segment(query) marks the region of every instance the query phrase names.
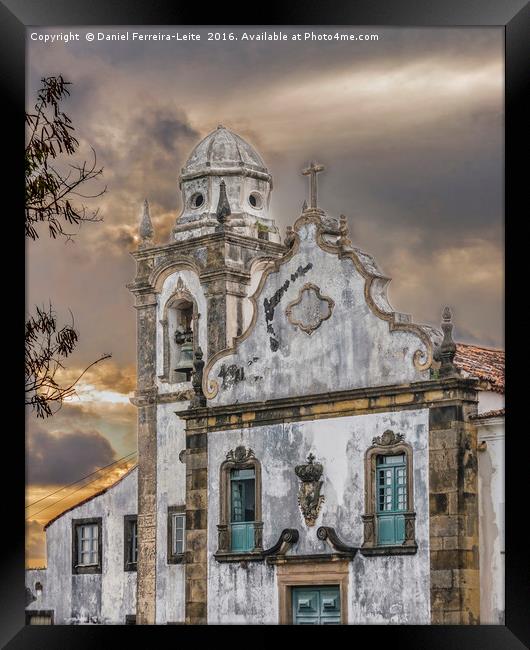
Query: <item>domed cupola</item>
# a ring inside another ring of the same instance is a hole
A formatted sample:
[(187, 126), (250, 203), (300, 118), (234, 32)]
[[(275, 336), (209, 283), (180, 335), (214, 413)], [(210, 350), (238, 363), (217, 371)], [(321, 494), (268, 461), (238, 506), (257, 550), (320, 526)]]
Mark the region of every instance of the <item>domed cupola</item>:
[(244, 235), (276, 242), (280, 241), (278, 230), (269, 215), (270, 193), (272, 189), (272, 178), (258, 152), (242, 138), (220, 124), (194, 148), (181, 172), (179, 184), (182, 193), (183, 209), (173, 229), (173, 239), (184, 240), (215, 232), (222, 228)]

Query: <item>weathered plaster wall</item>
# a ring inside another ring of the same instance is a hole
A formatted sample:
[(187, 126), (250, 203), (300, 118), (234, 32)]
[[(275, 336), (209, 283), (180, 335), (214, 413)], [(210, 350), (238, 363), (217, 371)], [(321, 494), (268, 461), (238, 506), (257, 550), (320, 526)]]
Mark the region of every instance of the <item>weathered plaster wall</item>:
[[(136, 614), (136, 571), (124, 571), (124, 515), (137, 514), (137, 469), (134, 469), (122, 480), (103, 494), (69, 511), (50, 525), (46, 531), (47, 569), (43, 571), (28, 571), (26, 575), (26, 586), (34, 593), (37, 579), (43, 586), (42, 595), (28, 606), (29, 610), (43, 609), (54, 610), (54, 623), (59, 624), (83, 624), (88, 623), (111, 624), (124, 624), (126, 615)], [(72, 518), (102, 517), (102, 573), (91, 575), (72, 575)]]
[(480, 615), (482, 624), (504, 624), (505, 599), (504, 580), (505, 569), (504, 516), (505, 508), (504, 475), (505, 447), (504, 418), (490, 418), (478, 423), (478, 442), (486, 442), (486, 449), (478, 453), (479, 483), (479, 510), (480, 586)]
[[(240, 343), (235, 353), (221, 358), (213, 365), (208, 379), (218, 381), (219, 391), (211, 401), (213, 405), (309, 394), (362, 387), (397, 384), (428, 379), (430, 372), (417, 370), (412, 359), (418, 349), (425, 355), (425, 345), (415, 332), (400, 330), (389, 332), (389, 322), (375, 315), (364, 296), (365, 280), (349, 257), (341, 259), (335, 254), (325, 251), (315, 242), (316, 224), (308, 223), (299, 228), (300, 244), (298, 251), (275, 272), (268, 275), (257, 299), (257, 316), (251, 335)], [(322, 295), (334, 301), (331, 316), (309, 335), (290, 322), (286, 314), (287, 306), (297, 300), (301, 290), (307, 282), (318, 286)], [(384, 309), (384, 292), (379, 294), (382, 284), (375, 283), (373, 300)], [(303, 373), (299, 365), (303, 359)]]
[(170, 622), (184, 622), (184, 564), (167, 564), (167, 528), (168, 506), (185, 505), (186, 500), (185, 489), (185, 465), (179, 459), (179, 452), (186, 448), (184, 422), (175, 415), (175, 411), (187, 408), (189, 401), (166, 404), (158, 404), (157, 409), (157, 444), (158, 448), (157, 485), (157, 505), (158, 509), (157, 524), (156, 622), (163, 624)]
[(481, 390), (479, 392), (478, 413), (485, 413), (489, 411), (496, 410), (504, 408), (505, 404), (505, 398), (504, 394), (492, 391), (487, 391)]
[[(209, 433), (208, 466), (209, 515), (208, 520), (208, 623), (278, 623), (278, 599), (274, 567), (249, 562), (247, 568), (234, 564), (218, 563), (212, 556), (217, 549), (217, 524), (219, 520), (219, 468), (228, 451), (240, 445), (252, 448), (262, 465), (263, 542), (266, 549), (276, 542), (282, 529), (292, 527), (299, 529), (300, 541), (289, 553), (302, 554), (329, 552), (329, 548), (315, 536), (319, 525), (333, 526), (346, 544), (357, 546), (362, 545), (363, 531), (361, 516), (364, 512), (364, 454), (374, 438), (389, 428), (404, 434), (414, 451), (414, 505), (417, 516), (416, 522), (417, 554), (412, 556), (365, 557), (358, 553), (351, 565), (350, 574), (348, 617), (350, 623), (404, 623), (425, 624), (430, 622), (429, 567), (428, 444), (428, 409), (318, 420)], [(299, 482), (294, 472), (294, 466), (303, 463), (311, 451), (324, 467), (322, 492), (326, 498), (314, 528), (307, 528), (297, 503)]]

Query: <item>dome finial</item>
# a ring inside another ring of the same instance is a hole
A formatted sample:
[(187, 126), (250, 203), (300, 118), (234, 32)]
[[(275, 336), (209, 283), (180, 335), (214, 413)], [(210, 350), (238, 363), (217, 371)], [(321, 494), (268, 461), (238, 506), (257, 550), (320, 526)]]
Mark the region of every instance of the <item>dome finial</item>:
[(453, 326), (451, 309), (446, 305), (442, 313), (442, 321), (441, 325), (444, 337), (439, 347), (439, 356), (441, 363), (439, 373), (441, 378), (458, 377), (461, 373), (459, 369), (454, 362), (454, 360), (457, 350), (452, 334)]
[(225, 128), (220, 122), (217, 127), (217, 129), (223, 129)]

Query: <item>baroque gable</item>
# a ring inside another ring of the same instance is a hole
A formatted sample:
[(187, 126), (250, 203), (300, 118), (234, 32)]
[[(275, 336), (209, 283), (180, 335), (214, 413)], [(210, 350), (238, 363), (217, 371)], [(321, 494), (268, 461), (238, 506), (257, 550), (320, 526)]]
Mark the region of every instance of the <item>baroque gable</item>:
[(254, 294), (250, 298), (253, 308), (252, 320), (246, 331), (234, 340), (232, 347), (219, 352), (210, 359), (204, 371), (203, 390), (211, 404), (260, 401), (282, 397), (291, 397), (365, 387), (399, 384), (429, 379), (433, 355), (433, 339), (438, 333), (431, 327), (414, 324), (409, 316), (392, 310), (386, 294), (390, 279), (382, 273), (370, 255), (351, 245), (343, 217), (339, 225), (317, 208), (305, 208), (291, 232), (290, 248), (284, 256), (269, 263)]

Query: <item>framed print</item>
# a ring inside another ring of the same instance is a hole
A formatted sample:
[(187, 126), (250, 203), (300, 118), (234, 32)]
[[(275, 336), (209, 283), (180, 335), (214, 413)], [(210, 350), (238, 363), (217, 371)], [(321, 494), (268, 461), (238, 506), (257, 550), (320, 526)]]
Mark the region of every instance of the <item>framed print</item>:
[[(215, 6), (207, 21), (188, 7), (91, 3), (3, 2), (4, 83), (13, 107), (5, 135), (25, 112), (24, 268), (8, 265), (9, 273), (25, 278), (25, 443), (17, 442), (12, 457), (24, 467), (25, 525), (5, 561), (5, 647), (88, 645), (125, 625), (141, 626), (143, 634), (163, 634), (168, 624), (205, 635), (252, 624), (278, 635), (289, 625), (334, 625), (339, 635), (367, 631), (378, 643), (397, 639), (411, 647), (520, 648), (528, 641), (524, 613), (524, 545), (518, 509), (524, 492), (511, 486), (525, 471), (507, 471), (513, 450), (506, 440), (505, 303), (514, 287), (506, 248), (520, 177), (514, 159), (524, 140), (518, 135), (528, 6), (514, 0), (501, 6), (367, 3), (333, 9), (292, 3), (264, 25)], [(12, 499), (12, 521), (20, 520), (21, 500)], [(19, 188), (17, 163), (7, 169)], [(511, 418), (523, 400), (510, 400)], [(18, 138), (10, 160), (18, 161)]]

